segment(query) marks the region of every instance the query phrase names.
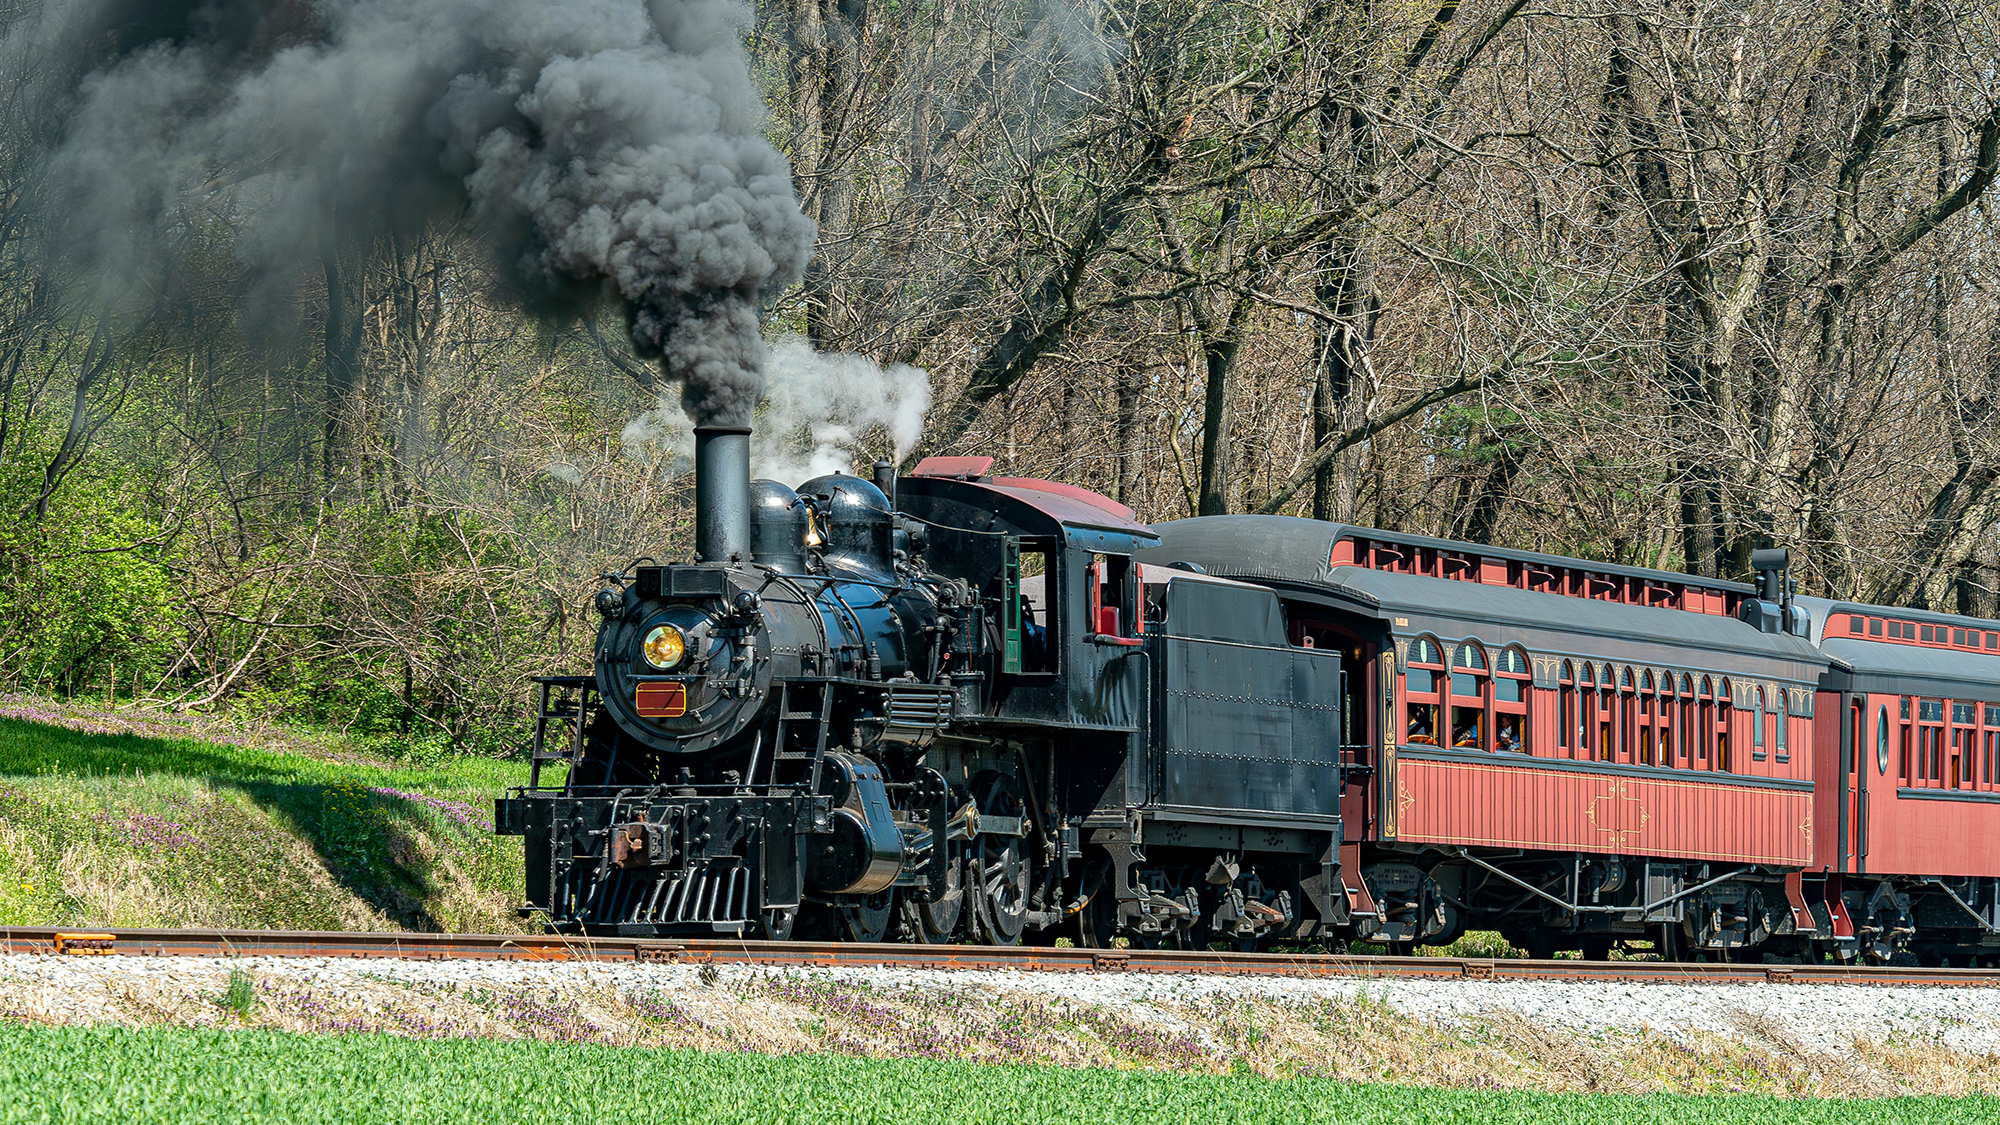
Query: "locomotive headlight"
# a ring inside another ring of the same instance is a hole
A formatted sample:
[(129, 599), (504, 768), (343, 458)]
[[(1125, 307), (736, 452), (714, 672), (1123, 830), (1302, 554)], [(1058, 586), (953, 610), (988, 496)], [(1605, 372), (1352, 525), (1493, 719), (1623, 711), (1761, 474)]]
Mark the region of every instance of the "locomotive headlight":
[(648, 664), (659, 671), (667, 671), (679, 666), (686, 654), (686, 637), (678, 627), (670, 624), (661, 624), (653, 628), (647, 633), (642, 646), (642, 653)]

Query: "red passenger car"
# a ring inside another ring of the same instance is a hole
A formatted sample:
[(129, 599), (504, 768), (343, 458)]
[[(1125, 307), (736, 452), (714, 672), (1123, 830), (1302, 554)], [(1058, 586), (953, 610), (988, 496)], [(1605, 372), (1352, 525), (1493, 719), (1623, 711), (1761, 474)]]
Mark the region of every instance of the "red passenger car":
[(1823, 650), (1833, 661), (1821, 684), (1816, 725), (1816, 850), (1820, 864), (1847, 888), (1846, 899), (1862, 939), (1875, 943), (1899, 942), (1927, 963), (1987, 961), (2000, 947), (2000, 728), (2000, 622), (1882, 607), (1801, 599), (1816, 621)]
[(1339, 648), (1347, 658), (1347, 774), (1340, 869), (1356, 935), (1395, 946), (1449, 941), (1467, 927), (1497, 929), (1537, 954), (1568, 946), (1600, 957), (1619, 939), (1648, 939), (1670, 956), (1890, 952), (1893, 936), (1852, 925), (1849, 904), (1882, 913), (1829, 855), (1828, 806), (1815, 774), (1833, 769), (1815, 749), (1815, 732), (1839, 728), (1841, 696), (1820, 690), (1830, 660), (1812, 641), (1807, 613), (1784, 596), (1779, 557), (1756, 586), (1289, 518), (1242, 516), (1167, 522), (1149, 561), (1194, 563), (1213, 575), (1259, 583), (1279, 592), (1294, 645)]

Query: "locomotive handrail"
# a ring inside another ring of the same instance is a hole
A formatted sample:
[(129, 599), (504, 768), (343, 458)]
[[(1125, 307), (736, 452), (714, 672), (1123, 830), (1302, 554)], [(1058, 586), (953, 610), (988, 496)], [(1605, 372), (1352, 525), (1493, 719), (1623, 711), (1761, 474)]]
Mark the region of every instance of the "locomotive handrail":
[[(803, 606), (811, 609), (813, 601), (812, 595), (805, 591), (793, 577), (773, 568), (765, 568), (767, 575), (766, 582), (759, 592), (773, 581), (781, 583), (798, 596)], [(831, 650), (832, 646), (824, 618), (815, 611), (807, 615), (813, 620), (820, 639), (822, 650)]]
[(932, 528), (970, 535), (982, 535), (1003, 538), (1015, 534), (1011, 532), (958, 527), (925, 519), (905, 511), (898, 510), (897, 515)]
[(868, 587), (879, 590), (894, 592), (901, 592), (912, 588), (907, 584), (888, 583), (840, 574), (789, 574), (778, 570), (766, 564), (755, 564), (757, 569), (764, 571), (770, 577), (792, 580), (806, 579), (830, 584), (835, 583)]

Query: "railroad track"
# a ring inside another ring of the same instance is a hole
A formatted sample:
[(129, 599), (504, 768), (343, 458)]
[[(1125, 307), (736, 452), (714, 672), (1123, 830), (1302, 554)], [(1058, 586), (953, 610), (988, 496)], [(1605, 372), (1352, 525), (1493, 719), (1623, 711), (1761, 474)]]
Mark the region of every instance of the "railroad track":
[(950, 970), (1080, 971), (1399, 979), (1588, 980), (1699, 984), (1767, 982), (2000, 987), (2000, 970), (1867, 966), (1664, 963), (1641, 961), (1534, 960), (1029, 947), (682, 940), (526, 935), (230, 930), (80, 930), (0, 927), (0, 953), (75, 956), (114, 954), (137, 956), (384, 958), (626, 963), (637, 962), (742, 964), (778, 967), (880, 967)]

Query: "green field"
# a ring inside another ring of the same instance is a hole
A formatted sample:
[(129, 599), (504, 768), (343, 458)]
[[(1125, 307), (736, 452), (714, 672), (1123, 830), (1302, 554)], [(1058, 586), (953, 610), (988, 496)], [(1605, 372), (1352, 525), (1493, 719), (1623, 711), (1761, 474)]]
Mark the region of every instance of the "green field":
[(1164, 1073), (791, 1055), (722, 1054), (481, 1040), (410, 1040), (378, 1036), (307, 1037), (256, 1031), (48, 1029), (0, 1025), (0, 1122), (272, 1122), (297, 1123), (690, 1122), (721, 1123), (922, 1122), (1087, 1125), (1159, 1122), (1330, 1123), (1345, 1125), (1482, 1125), (1813, 1123), (1832, 1125), (1987, 1122), (2000, 1119), (2000, 1099), (1784, 1100), (1753, 1097), (1538, 1095)]
[(511, 909), (522, 897), (518, 842), (491, 834), (492, 798), (527, 773), (522, 763), (466, 756), (419, 764), (377, 760), (348, 751), (339, 737), (304, 739), (281, 731), (264, 740), (225, 731), (191, 731), (160, 737), (71, 729), (100, 719), (55, 705), (15, 699), (0, 718), (0, 924), (311, 929), (395, 928), (472, 931), (523, 928)]

